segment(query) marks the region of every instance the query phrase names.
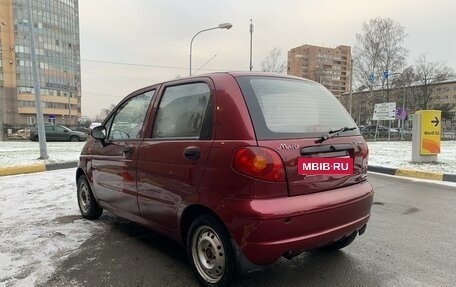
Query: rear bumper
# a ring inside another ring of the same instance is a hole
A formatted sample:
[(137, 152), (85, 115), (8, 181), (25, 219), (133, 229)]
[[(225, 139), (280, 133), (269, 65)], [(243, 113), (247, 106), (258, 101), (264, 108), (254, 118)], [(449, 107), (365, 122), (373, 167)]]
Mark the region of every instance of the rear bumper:
[(249, 262), (258, 265), (269, 265), (285, 254), (297, 254), (301, 252), (311, 250), (328, 244), (363, 228), (368, 223), (374, 192), (372, 187), (367, 181), (354, 185), (329, 191), (297, 196), (266, 199), (240, 200), (225, 200), (218, 206), (217, 211), (222, 217), (241, 252)]

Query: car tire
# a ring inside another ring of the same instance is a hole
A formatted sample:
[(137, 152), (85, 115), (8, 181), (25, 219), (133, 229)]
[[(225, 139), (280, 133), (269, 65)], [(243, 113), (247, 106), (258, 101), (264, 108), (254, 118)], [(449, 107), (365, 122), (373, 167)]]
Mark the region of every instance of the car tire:
[(98, 204), (93, 194), (90, 186), (85, 175), (81, 175), (78, 180), (77, 185), (77, 196), (78, 204), (81, 214), (84, 218), (92, 220), (100, 217), (103, 211), (103, 210)]
[(37, 135), (33, 137), (32, 141), (38, 142), (37, 141), (39, 140), (38, 135)]
[(71, 136), (70, 138), (70, 142), (78, 142), (81, 140), (76, 136)]
[(229, 235), (224, 226), (217, 220), (213, 217), (208, 215), (204, 215), (197, 218), (191, 225), (187, 234), (187, 252), (194, 272), (198, 280), (203, 286), (214, 287), (231, 286), (236, 278), (236, 272), (234, 252)]
[(357, 235), (357, 231), (354, 232), (346, 237), (332, 243), (332, 244), (322, 247), (321, 249), (325, 251), (336, 251), (346, 247), (352, 243), (355, 239)]

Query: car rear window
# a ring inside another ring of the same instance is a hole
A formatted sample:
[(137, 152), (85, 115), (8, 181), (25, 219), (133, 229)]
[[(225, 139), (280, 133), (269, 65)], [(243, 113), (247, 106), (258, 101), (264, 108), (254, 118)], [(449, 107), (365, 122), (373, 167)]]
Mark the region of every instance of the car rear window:
[[(239, 77), (237, 79), (245, 98), (255, 130), (258, 139), (275, 139), (311, 137), (319, 136), (331, 130), (339, 129), (343, 127), (356, 127), (355, 123), (345, 109), (339, 102), (326, 88), (319, 84), (303, 80), (271, 77)], [(344, 133), (343, 136), (348, 135), (358, 135), (360, 130), (356, 130)]]

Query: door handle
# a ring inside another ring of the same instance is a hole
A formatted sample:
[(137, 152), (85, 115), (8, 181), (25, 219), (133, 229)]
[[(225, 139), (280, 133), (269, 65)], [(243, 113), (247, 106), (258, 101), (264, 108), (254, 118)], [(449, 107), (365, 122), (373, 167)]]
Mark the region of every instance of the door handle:
[(184, 152), (184, 156), (188, 159), (193, 160), (198, 160), (200, 158), (201, 154), (200, 149), (197, 147), (187, 147)]

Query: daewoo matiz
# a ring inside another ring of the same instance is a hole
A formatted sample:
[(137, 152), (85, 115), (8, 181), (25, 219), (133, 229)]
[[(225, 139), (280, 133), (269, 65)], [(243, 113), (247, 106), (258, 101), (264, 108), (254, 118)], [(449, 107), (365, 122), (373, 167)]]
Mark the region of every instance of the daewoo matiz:
[(374, 192), (367, 180), (368, 148), (353, 120), (333, 95), (319, 83), (284, 75), (257, 73), (214, 73), (152, 85), (131, 93), (113, 110), (101, 126), (94, 128), (81, 154), (76, 176), (79, 209), (85, 218), (97, 219), (105, 208), (113, 213), (146, 226), (177, 241), (186, 247), (191, 264), (198, 280), (205, 286), (226, 286), (231, 284), (238, 274), (252, 271), (274, 262), (282, 256), (291, 258), (305, 251), (319, 249), (336, 250), (351, 244), (357, 235), (364, 232), (369, 218)]

